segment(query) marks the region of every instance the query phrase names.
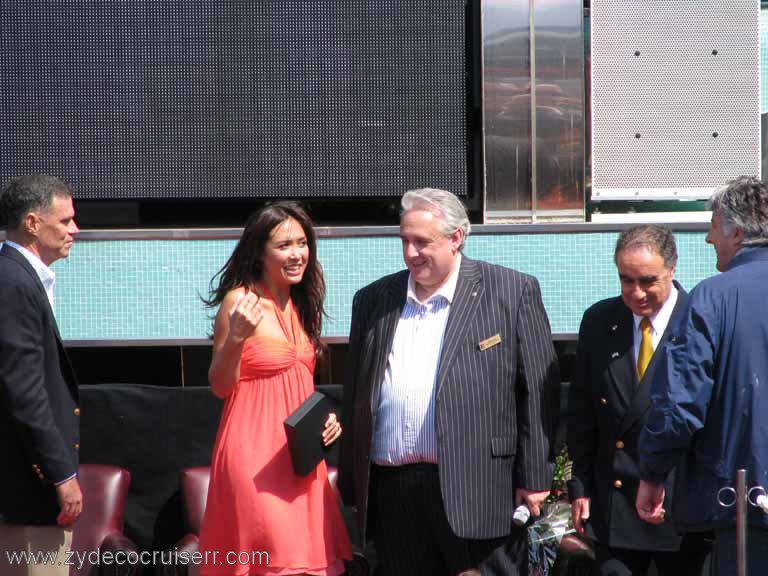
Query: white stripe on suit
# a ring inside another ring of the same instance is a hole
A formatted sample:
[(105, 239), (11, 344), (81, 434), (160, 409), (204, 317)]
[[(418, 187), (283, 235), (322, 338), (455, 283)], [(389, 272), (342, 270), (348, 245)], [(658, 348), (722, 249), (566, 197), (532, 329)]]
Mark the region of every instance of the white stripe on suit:
[[(448, 320), (437, 376), (436, 418), (441, 492), (450, 525), (458, 537), (480, 539), (500, 537), (509, 534), (514, 506), (514, 488), (549, 490), (553, 471), (555, 431), (558, 407), (559, 374), (549, 326), (536, 278), (517, 271), (464, 257), (461, 264), (457, 289)], [(355, 294), (346, 371), (343, 413), (345, 433), (342, 437), (339, 484), (346, 503), (356, 505), (363, 534), (367, 517), (371, 437), (374, 425), (371, 407), (375, 406), (396, 326), (406, 299), (407, 270), (380, 279)], [(498, 334), (501, 342), (482, 351), (479, 343)]]

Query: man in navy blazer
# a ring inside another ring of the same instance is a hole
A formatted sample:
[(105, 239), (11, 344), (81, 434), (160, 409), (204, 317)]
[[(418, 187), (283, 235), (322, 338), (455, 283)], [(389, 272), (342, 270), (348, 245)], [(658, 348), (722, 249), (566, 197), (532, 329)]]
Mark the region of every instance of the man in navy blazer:
[[(734, 497), (719, 490), (735, 486), (737, 469), (747, 470), (747, 488), (761, 487), (752, 493), (751, 502), (768, 486), (768, 436), (765, 423), (768, 411), (768, 186), (756, 178), (742, 176), (715, 192), (709, 203), (713, 215), (707, 240), (716, 250), (718, 275), (703, 281), (692, 290), (688, 303), (665, 348), (664, 369), (658, 373), (651, 387), (652, 406), (640, 438), (640, 483), (636, 505), (639, 516), (654, 524), (663, 521), (667, 510), (665, 480), (677, 462), (672, 518), (680, 531), (715, 530), (715, 554), (719, 576), (736, 575), (735, 507), (724, 507), (717, 500), (732, 504)], [(747, 571), (751, 574), (768, 574), (768, 513), (749, 504), (747, 539)]]
[[(0, 194), (0, 224), (6, 229), (6, 239), (0, 250), (0, 413), (0, 459), (4, 468), (0, 476), (0, 574), (7, 575), (28, 574), (27, 569), (46, 570), (46, 574), (68, 574), (65, 551), (71, 543), (72, 526), (82, 511), (82, 497), (78, 481), (79, 415), (77, 387), (59, 335), (53, 311), (53, 285), (56, 277), (49, 267), (52, 262), (67, 256), (78, 229), (75, 223), (71, 189), (66, 184), (50, 176), (35, 175), (13, 179)], [(11, 564), (7, 554), (23, 551), (59, 554), (55, 565), (43, 566), (26, 563)]]
[(558, 405), (559, 374), (548, 321), (536, 278), (461, 255), (469, 224), (465, 208), (457, 197), (443, 190), (423, 189), (406, 192), (401, 203), (400, 235), (407, 269), (385, 277), (361, 289), (354, 298), (344, 389), (343, 416), (346, 432), (342, 437), (339, 485), (346, 503), (356, 505), (363, 535), (370, 526), (382, 576), (453, 575), (480, 568), (486, 573), (515, 573), (514, 559), (507, 554), (515, 506), (524, 502), (535, 517), (549, 492), (553, 470), (553, 447)]
[[(669, 521), (655, 527), (641, 520), (635, 512), (635, 499), (639, 478), (638, 462), (639, 438), (649, 407), (651, 382), (663, 355), (657, 352), (664, 346), (672, 326), (685, 307), (688, 295), (674, 279), (677, 251), (674, 236), (666, 226), (640, 225), (626, 229), (619, 235), (614, 254), (622, 295), (597, 302), (585, 312), (580, 327), (575, 371), (569, 394), (568, 447), (573, 463), (568, 493), (571, 500), (573, 523), (578, 533), (587, 535), (595, 541), (598, 574), (602, 576), (641, 576), (647, 573), (652, 559), (660, 576), (699, 575), (707, 558), (708, 543), (691, 535), (683, 541)], [(667, 498), (671, 498), (671, 479)]]

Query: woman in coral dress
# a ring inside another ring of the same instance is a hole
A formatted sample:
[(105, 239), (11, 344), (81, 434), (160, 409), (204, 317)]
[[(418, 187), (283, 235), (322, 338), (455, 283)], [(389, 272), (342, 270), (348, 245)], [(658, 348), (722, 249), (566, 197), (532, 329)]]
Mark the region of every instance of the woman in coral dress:
[[(274, 203), (252, 216), (232, 255), (217, 276), (219, 282), (207, 304), (219, 307), (215, 322), (213, 356), (208, 378), (216, 395), (226, 399), (212, 458), (211, 477), (206, 510), (200, 533), (201, 574), (214, 576), (304, 574), (334, 576), (344, 573), (344, 561), (351, 558), (350, 545), (336, 496), (328, 481), (325, 461), (306, 477), (298, 477), (293, 470), (282, 422), (312, 393), (316, 351), (320, 349), (320, 329), (325, 288), (321, 269), (316, 257), (316, 238), (307, 214), (294, 203)], [(321, 436), (326, 446), (337, 440), (342, 430), (335, 414), (330, 415)]]

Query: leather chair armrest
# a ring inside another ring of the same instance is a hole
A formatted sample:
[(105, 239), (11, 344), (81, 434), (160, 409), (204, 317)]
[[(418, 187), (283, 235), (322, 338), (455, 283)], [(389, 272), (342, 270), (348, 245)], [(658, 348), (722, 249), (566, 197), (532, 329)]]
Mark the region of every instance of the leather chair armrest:
[(105, 556), (110, 558), (110, 562), (103, 561), (92, 567), (91, 576), (138, 576), (142, 574), (142, 567), (138, 560), (139, 549), (132, 540), (119, 532), (110, 532), (104, 538), (99, 548), (99, 554), (102, 559), (106, 559)]
[(595, 559), (594, 547), (590, 540), (581, 537), (576, 534), (572, 533), (564, 536), (561, 540), (559, 548), (559, 552), (573, 556), (585, 556), (591, 559)]
[[(193, 565), (191, 561), (192, 555), (199, 551), (199, 539), (196, 534), (188, 533), (177, 542), (174, 547), (163, 551), (163, 555), (167, 560), (160, 565), (155, 567), (155, 576), (185, 576), (198, 573), (199, 568)], [(188, 558), (188, 563), (183, 563), (183, 558)]]
[(589, 539), (583, 538), (574, 533), (564, 535), (561, 540), (556, 559), (550, 572), (552, 576), (590, 576), (595, 573), (595, 557), (592, 543)]
[(370, 564), (364, 555), (360, 552), (354, 551), (351, 561), (345, 562), (346, 572), (346, 576), (370, 576)]
[(199, 550), (199, 537), (195, 534), (189, 533), (177, 542), (173, 549), (178, 553), (185, 553), (190, 556)]
[(339, 498), (341, 502), (341, 497), (338, 486), (338, 469), (329, 465), (327, 468), (328, 475), (328, 479), (335, 493)]

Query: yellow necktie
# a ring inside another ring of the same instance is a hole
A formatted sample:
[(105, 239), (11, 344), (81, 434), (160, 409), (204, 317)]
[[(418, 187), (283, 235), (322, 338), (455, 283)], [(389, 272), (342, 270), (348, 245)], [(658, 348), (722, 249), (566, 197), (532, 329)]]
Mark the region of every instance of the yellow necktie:
[(642, 379), (653, 354), (653, 350), (651, 334), (651, 325), (648, 317), (643, 317), (640, 323), (641, 333), (642, 334), (637, 362), (637, 368), (638, 378)]

